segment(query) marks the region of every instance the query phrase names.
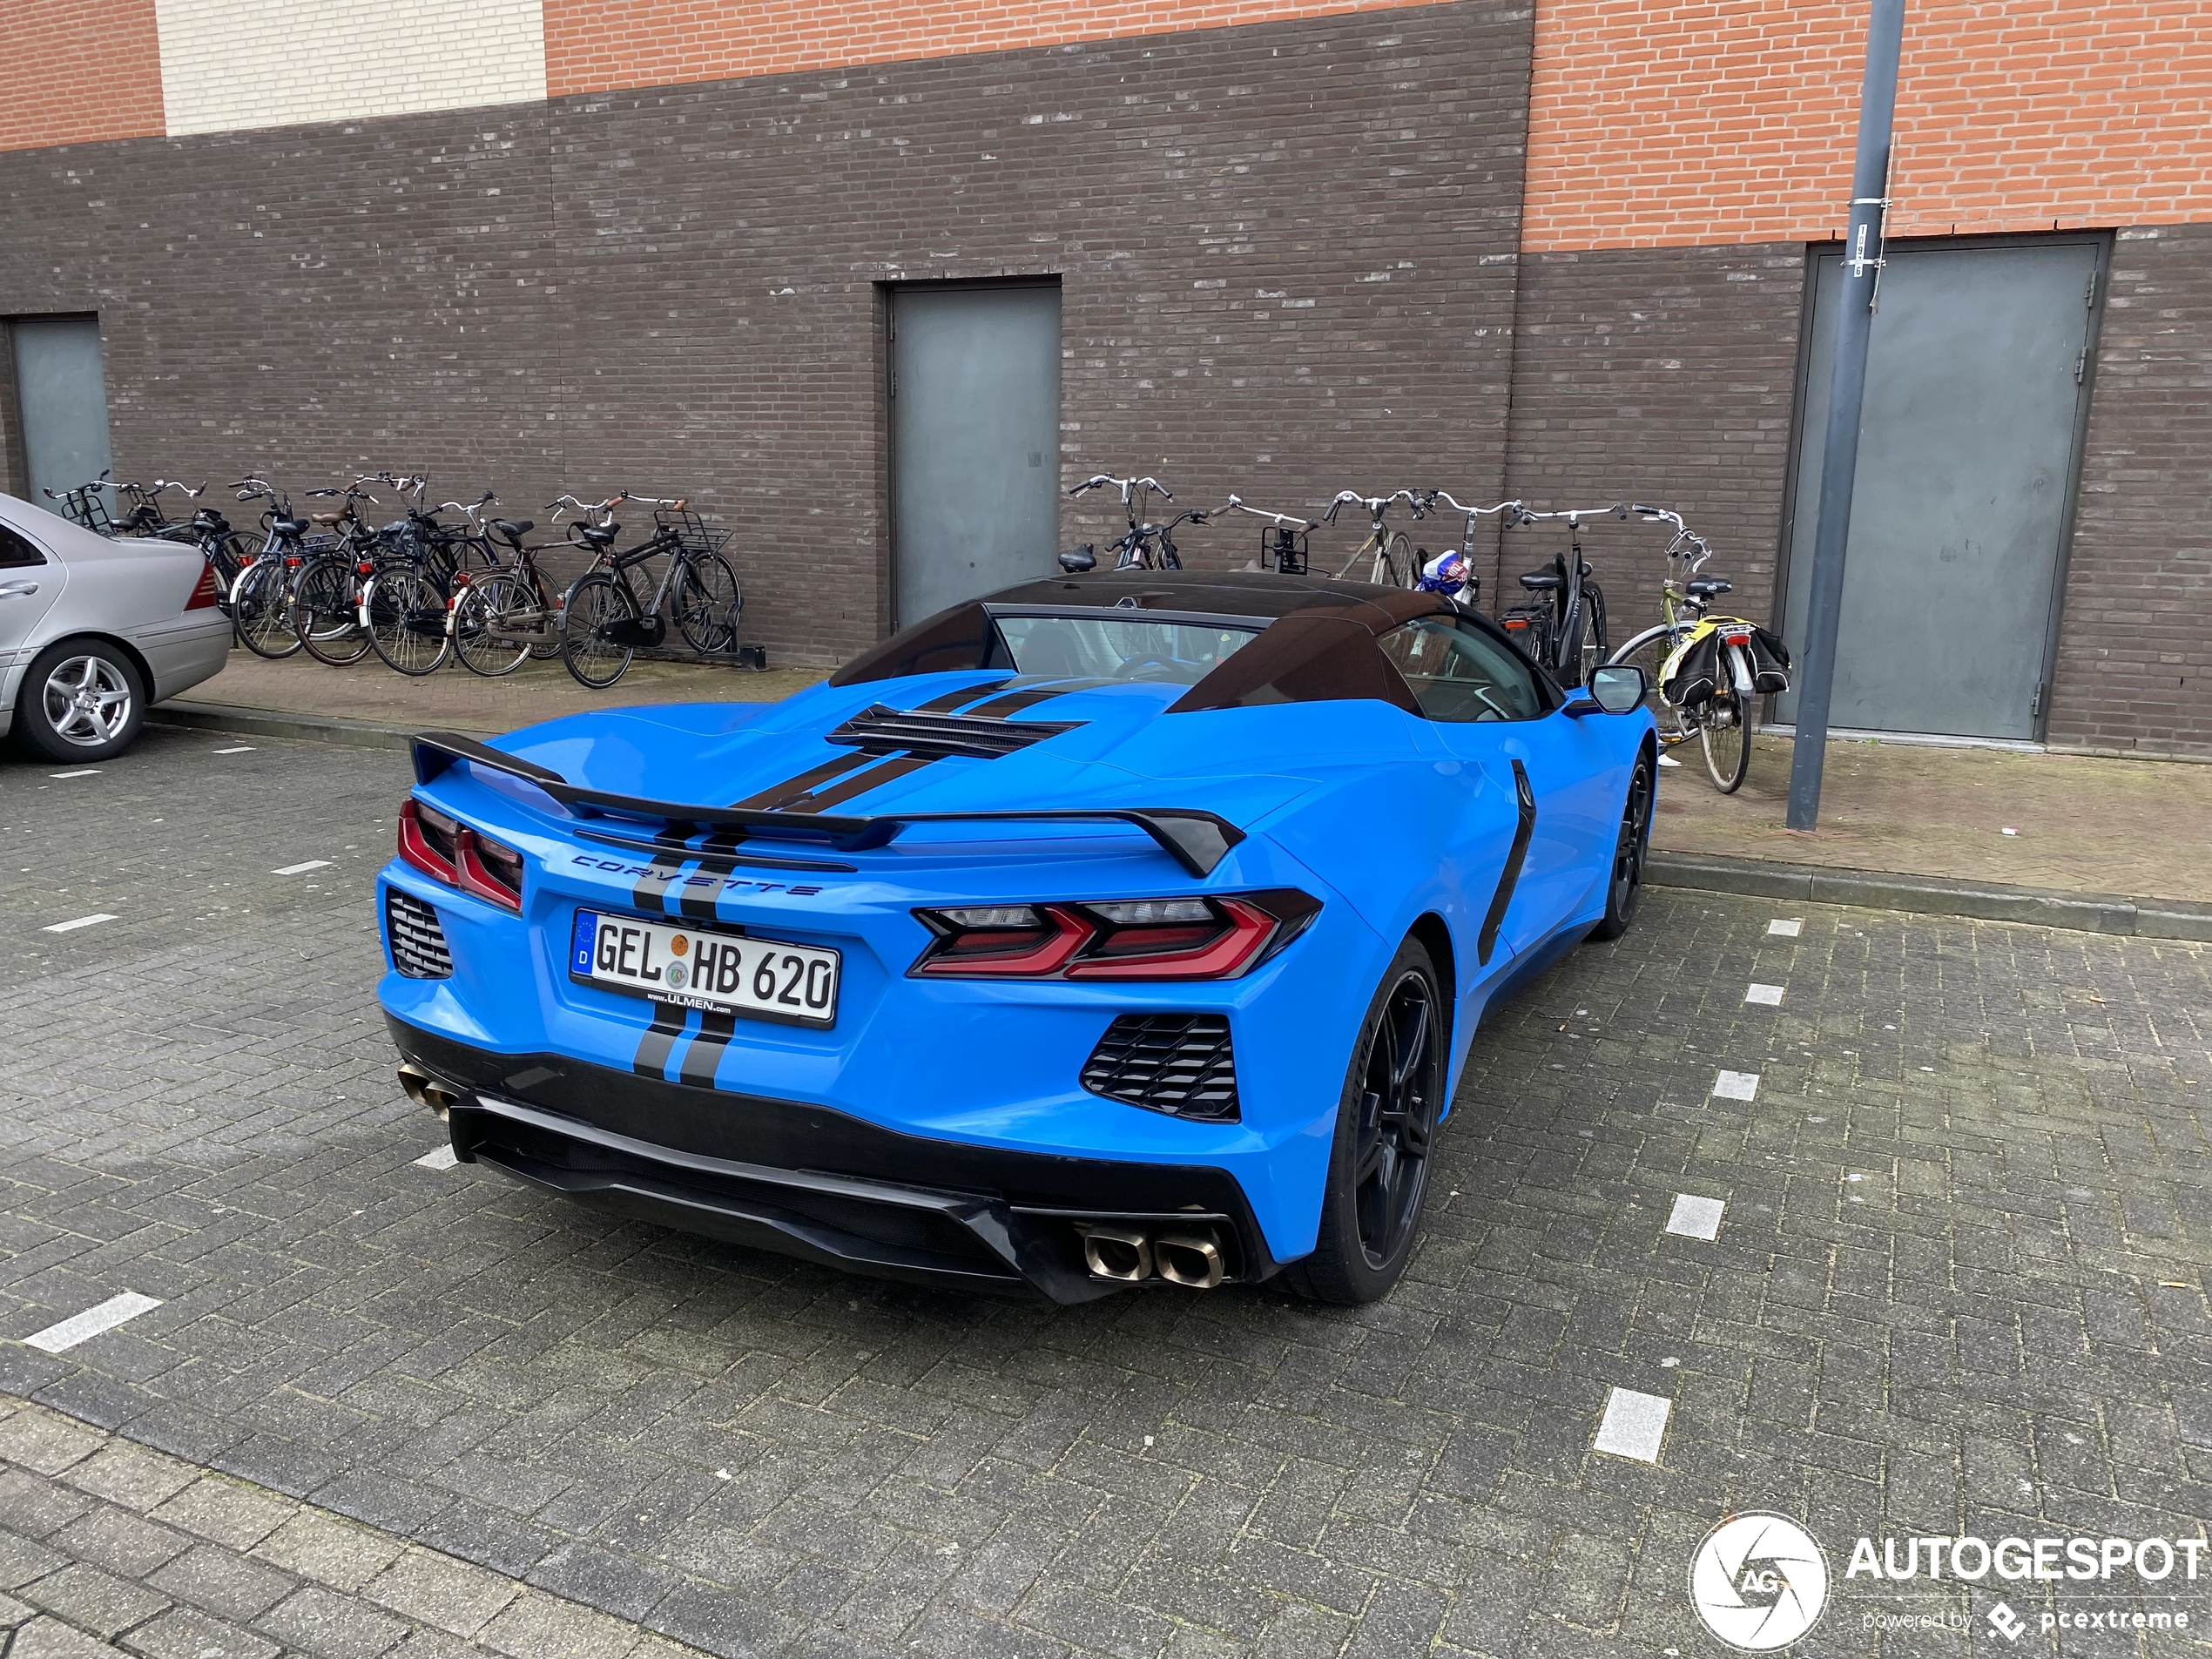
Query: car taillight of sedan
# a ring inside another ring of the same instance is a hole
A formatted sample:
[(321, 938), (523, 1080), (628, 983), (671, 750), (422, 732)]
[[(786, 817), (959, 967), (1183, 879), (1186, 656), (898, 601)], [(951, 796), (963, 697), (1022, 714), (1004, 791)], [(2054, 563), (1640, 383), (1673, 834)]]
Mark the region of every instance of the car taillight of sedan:
[(934, 936), (909, 971), (914, 976), (1127, 981), (1226, 980), (1247, 973), (1284, 948), (1308, 927), (1321, 908), (1319, 901), (1298, 890), (1285, 889), (1231, 895), (922, 908), (913, 913)]
[(517, 913), (521, 910), (523, 861), (522, 853), (411, 798), (401, 806), (398, 833), (398, 853), (403, 861), (437, 881)]

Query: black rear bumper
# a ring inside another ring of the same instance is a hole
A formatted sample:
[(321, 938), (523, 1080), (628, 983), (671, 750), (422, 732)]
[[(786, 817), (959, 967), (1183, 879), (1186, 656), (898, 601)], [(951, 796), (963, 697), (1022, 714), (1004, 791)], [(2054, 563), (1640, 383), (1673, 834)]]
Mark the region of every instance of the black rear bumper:
[(1150, 1229), (1211, 1224), (1221, 1238), (1232, 1279), (1251, 1283), (1277, 1271), (1240, 1187), (1227, 1171), (1209, 1166), (1140, 1163), (1019, 1152), (908, 1136), (824, 1107), (677, 1083), (553, 1055), (506, 1055), (473, 1047), (387, 1017), (401, 1055), (459, 1093), (447, 1119), (455, 1156), (617, 1214), (866, 1273), (977, 1293), (1042, 1293), (1063, 1305), (1089, 1301), (1123, 1286), (1092, 1277), (1084, 1266), (1077, 1222)]

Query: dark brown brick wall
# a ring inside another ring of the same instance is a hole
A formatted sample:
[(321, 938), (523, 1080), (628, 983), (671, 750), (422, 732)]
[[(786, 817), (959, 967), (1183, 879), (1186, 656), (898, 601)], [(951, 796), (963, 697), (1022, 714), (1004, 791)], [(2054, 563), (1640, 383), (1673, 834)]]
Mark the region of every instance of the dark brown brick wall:
[[(1194, 503), (1229, 491), (1283, 506), (1428, 479), (1487, 494), (1501, 481), (1531, 22), (1527, 9), (1472, 3), (927, 63), (206, 138), (129, 141), (0, 156), (0, 314), (97, 310), (103, 317), (118, 469), (229, 477), (256, 469), (298, 489), (377, 468), (426, 469), (441, 496), (493, 486), (526, 514), (562, 489), (685, 493), (734, 527), (751, 638), (817, 658), (853, 653), (878, 636), (887, 608), (881, 282), (1054, 273), (1063, 281), (1063, 472), (1153, 470)], [(1193, 533), (1190, 562), (1230, 562), (1232, 538)], [(1071, 537), (1106, 527), (1070, 513)]]
[(2212, 757), (2212, 225), (2121, 230), (2115, 241), (2101, 336), (2048, 730), (2052, 745)]
[[(1716, 548), (1707, 570), (1737, 582), (1733, 601), (1743, 614), (1764, 621), (1772, 614), (1807, 257), (1800, 244), (1524, 253), (1521, 267), (1508, 466), (1513, 491), (1534, 502), (1564, 507), (1637, 500), (1674, 508)], [(1602, 521), (1584, 536), (1585, 550), (1606, 591), (1615, 642), (1656, 621), (1665, 533), (1646, 523)], [(1564, 535), (1548, 527), (1501, 535), (1496, 590), (1501, 604), (1521, 597), (1514, 576), (1547, 563)]]

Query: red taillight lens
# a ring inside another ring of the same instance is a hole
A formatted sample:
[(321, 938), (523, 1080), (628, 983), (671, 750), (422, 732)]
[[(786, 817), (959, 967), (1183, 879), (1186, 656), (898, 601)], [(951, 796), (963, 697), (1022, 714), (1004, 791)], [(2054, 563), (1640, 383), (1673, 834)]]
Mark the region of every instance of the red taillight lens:
[(356, 573), (365, 577), (375, 575), (375, 567), (373, 563), (367, 561), (357, 562)]
[(440, 882), (519, 913), (521, 907), (523, 860), (520, 853), (411, 798), (401, 807), (397, 849), (402, 860)]
[(1749, 646), (1752, 641), (1750, 632), (1729, 632), (1723, 635), (1725, 644), (1735, 646)]
[(1245, 973), (1285, 947), (1309, 926), (1321, 905), (1303, 892), (1280, 891), (1217, 897), (976, 907), (920, 910), (914, 914), (935, 936), (910, 972), (925, 976), (1150, 981), (1227, 979)]
[(198, 580), (185, 608), (187, 611), (199, 609), (212, 608), (218, 604), (219, 597), (214, 569), (212, 564), (204, 563)]

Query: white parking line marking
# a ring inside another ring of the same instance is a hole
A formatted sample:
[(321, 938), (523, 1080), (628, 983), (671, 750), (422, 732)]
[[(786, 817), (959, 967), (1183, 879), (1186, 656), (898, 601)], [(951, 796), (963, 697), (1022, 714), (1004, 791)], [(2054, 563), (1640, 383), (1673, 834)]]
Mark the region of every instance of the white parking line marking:
[(1725, 1206), (1723, 1200), (1687, 1194), (1678, 1194), (1664, 1230), (1669, 1233), (1710, 1241), (1716, 1238)]
[(1770, 921), (1767, 930), (1768, 934), (1772, 936), (1797, 937), (1800, 934), (1803, 921), (1799, 919), (1777, 919)]
[(104, 769), (97, 768), (87, 768), (49, 774), (51, 778), (57, 779), (70, 779), (98, 774)]
[(1594, 1450), (1656, 1465), (1671, 1409), (1671, 1400), (1618, 1387), (1611, 1388), (1603, 1416), (1594, 1446)]
[(1759, 1074), (1743, 1073), (1723, 1069), (1719, 1072), (1710, 1092), (1713, 1096), (1748, 1102), (1755, 1099), (1760, 1077)]
[(241, 745), (218, 749), (212, 752), (214, 755), (226, 756), (252, 752), (254, 745)]
[(1757, 983), (1752, 983), (1748, 988), (1744, 1001), (1748, 1004), (1778, 1006), (1783, 1001), (1784, 987)]
[(295, 875), (330, 867), (331, 860), (312, 860), (274, 870), (271, 873), (281, 876)]
[(59, 1353), (163, 1304), (161, 1299), (126, 1291), (24, 1339), (25, 1345), (51, 1353)]
[(64, 933), (118, 919), (114, 914), (99, 913), (44, 927), (43, 931), (58, 934)]
[(416, 1165), (435, 1171), (449, 1170), (456, 1166), (458, 1159), (450, 1144), (439, 1148), (413, 1161)]

